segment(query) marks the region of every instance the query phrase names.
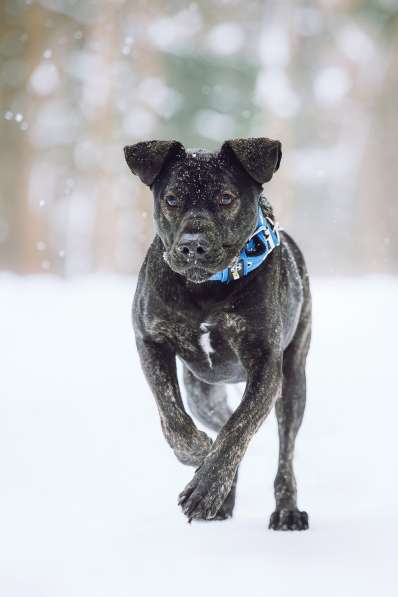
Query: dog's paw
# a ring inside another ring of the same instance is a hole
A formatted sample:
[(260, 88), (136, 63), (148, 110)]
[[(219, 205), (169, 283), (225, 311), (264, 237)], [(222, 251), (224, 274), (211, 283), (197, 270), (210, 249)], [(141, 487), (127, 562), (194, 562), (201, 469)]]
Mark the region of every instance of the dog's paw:
[(218, 511), (214, 517), (210, 520), (220, 521), (227, 520), (233, 517), (233, 511), (230, 507), (226, 507), (224, 504)]
[(191, 481), (180, 494), (178, 503), (182, 507), (183, 513), (187, 516), (189, 523), (192, 520), (224, 520), (232, 515), (232, 511), (227, 509), (223, 511), (222, 506), (227, 496), (233, 481), (233, 476), (230, 485), (225, 478), (221, 484), (219, 480), (222, 476), (217, 475), (213, 467), (206, 466), (206, 462), (203, 466), (198, 469)]
[(269, 524), (269, 528), (275, 530), (305, 530), (309, 528), (308, 514), (306, 512), (297, 509), (293, 510), (277, 510), (271, 515)]

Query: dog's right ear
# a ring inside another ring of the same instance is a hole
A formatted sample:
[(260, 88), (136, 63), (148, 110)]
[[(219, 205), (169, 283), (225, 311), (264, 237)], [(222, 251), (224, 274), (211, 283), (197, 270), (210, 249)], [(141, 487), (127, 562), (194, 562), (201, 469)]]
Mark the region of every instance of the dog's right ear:
[(264, 137), (257, 138), (235, 139), (225, 141), (221, 148), (221, 152), (232, 154), (238, 161), (245, 171), (258, 183), (263, 184), (271, 179), (274, 173), (278, 170), (282, 156), (281, 143)]
[(183, 157), (185, 154), (185, 149), (183, 145), (177, 141), (173, 140), (167, 141), (153, 140), (141, 142), (130, 146), (124, 147), (125, 158), (128, 165), (133, 174), (138, 175), (142, 182), (147, 185), (151, 186), (167, 162), (173, 157)]

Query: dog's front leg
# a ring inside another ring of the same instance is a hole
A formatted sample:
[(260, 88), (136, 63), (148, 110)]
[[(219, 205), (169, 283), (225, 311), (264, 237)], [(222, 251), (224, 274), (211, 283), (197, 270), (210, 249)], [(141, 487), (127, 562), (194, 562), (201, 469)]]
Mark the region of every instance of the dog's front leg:
[(270, 350), (258, 356), (262, 357), (247, 366), (248, 380), (245, 392), (241, 403), (221, 430), (211, 450), (201, 466), (197, 470), (192, 480), (186, 487), (179, 497), (179, 503), (189, 521), (193, 519), (210, 519), (215, 517), (230, 490), (239, 464), (242, 459), (250, 440), (259, 428), (271, 409), (281, 392), (282, 378), (282, 355), (280, 351)]
[(179, 388), (176, 370), (176, 361), (175, 354), (168, 344), (155, 342), (147, 339), (137, 339), (137, 347), (144, 373), (155, 397), (160, 416), (162, 429), (165, 437), (177, 457), (182, 463), (193, 466), (200, 466), (211, 448), (212, 440), (203, 432), (198, 430), (190, 416), (185, 411)]

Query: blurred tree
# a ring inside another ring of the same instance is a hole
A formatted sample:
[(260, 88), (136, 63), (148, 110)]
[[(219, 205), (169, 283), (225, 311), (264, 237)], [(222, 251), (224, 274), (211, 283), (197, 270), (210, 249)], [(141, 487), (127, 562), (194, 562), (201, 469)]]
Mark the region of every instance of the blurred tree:
[(284, 159), (282, 168), (267, 189), (282, 224), (289, 227), (302, 244), (312, 271), (324, 274), (398, 270), (398, 246), (394, 228), (397, 214), (394, 198), (397, 124), (396, 105), (398, 81), (397, 46), (397, 3), (389, 0), (292, 1), (228, 0), (187, 4), (178, 0), (127, 3), (121, 0), (78, 3), (67, 0), (5, 0), (1, 5), (0, 35), (1, 135), (2, 141), (0, 215), (0, 267), (22, 272), (46, 271), (67, 275), (98, 270), (136, 272), (153, 232), (151, 195), (129, 172), (121, 154), (123, 146), (147, 138), (178, 138), (188, 146), (216, 148), (226, 137), (265, 135), (283, 141)]

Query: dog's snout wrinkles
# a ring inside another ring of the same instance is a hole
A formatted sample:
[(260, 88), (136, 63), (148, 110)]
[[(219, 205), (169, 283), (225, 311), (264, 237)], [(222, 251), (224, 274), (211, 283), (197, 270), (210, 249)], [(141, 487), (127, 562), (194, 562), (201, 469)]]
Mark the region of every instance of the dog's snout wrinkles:
[(195, 233), (186, 233), (182, 235), (182, 236), (178, 244), (177, 249), (178, 251), (187, 262), (194, 261), (199, 261), (205, 259), (210, 250), (210, 244), (206, 239), (203, 234)]

